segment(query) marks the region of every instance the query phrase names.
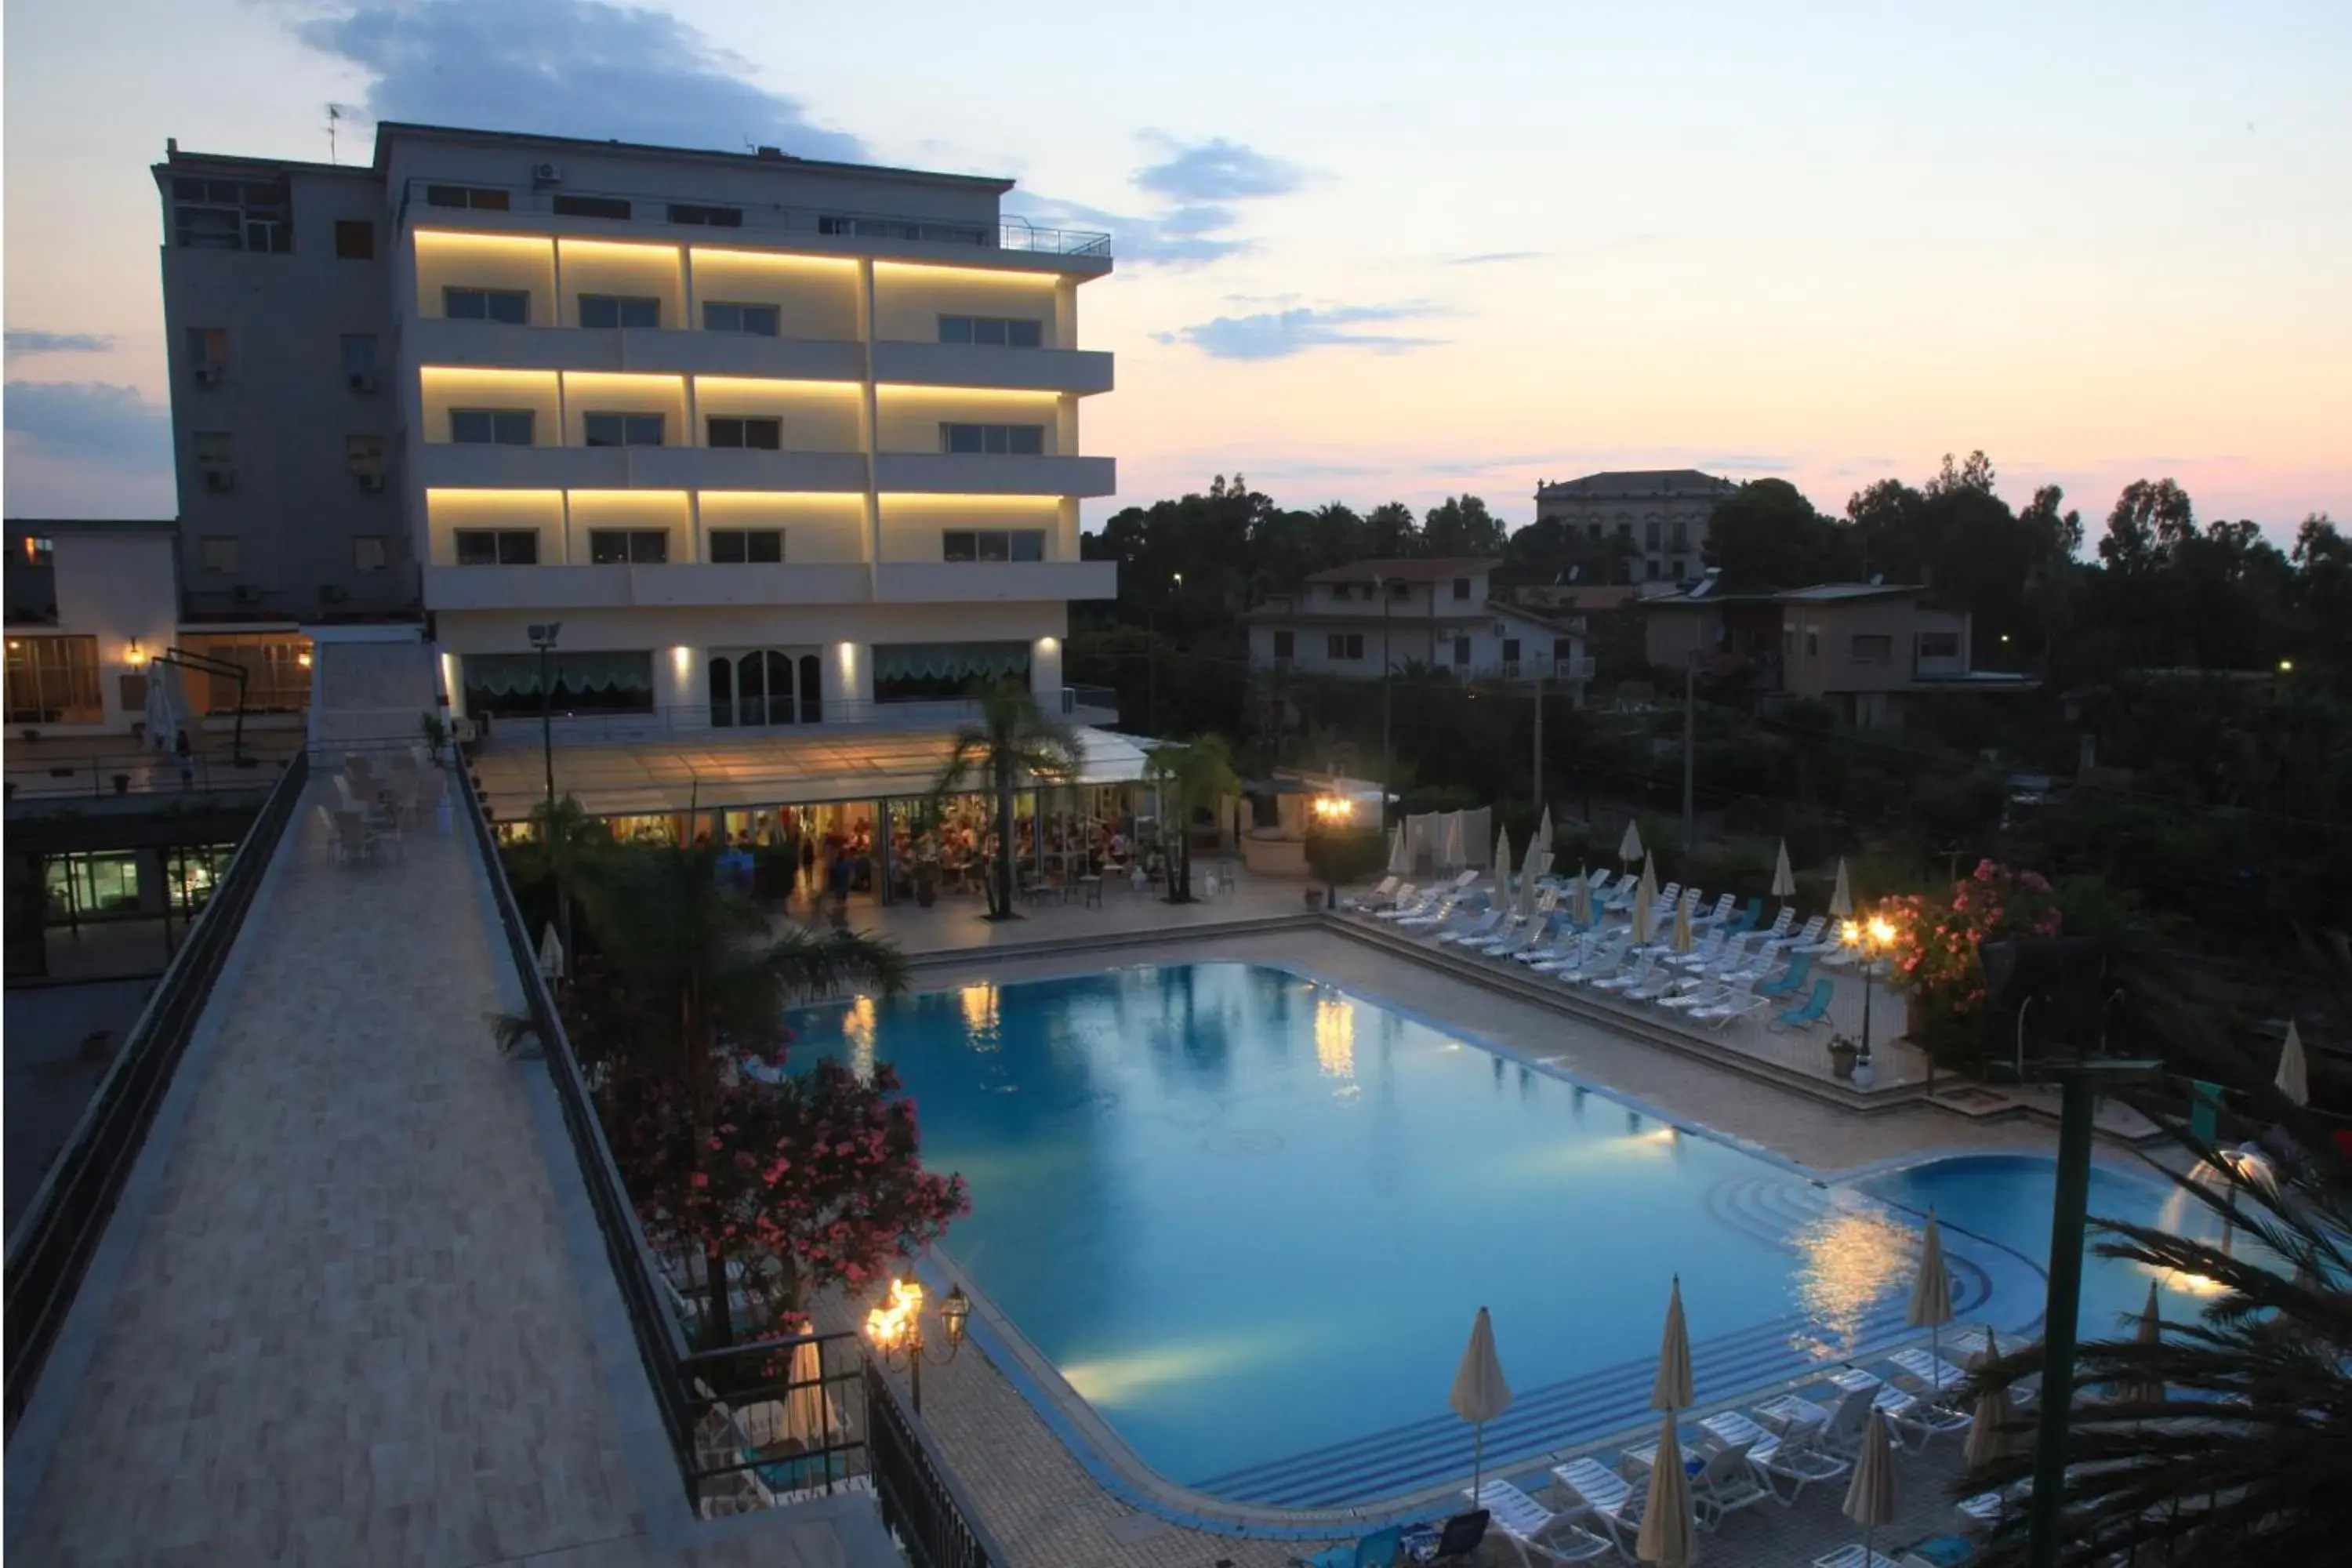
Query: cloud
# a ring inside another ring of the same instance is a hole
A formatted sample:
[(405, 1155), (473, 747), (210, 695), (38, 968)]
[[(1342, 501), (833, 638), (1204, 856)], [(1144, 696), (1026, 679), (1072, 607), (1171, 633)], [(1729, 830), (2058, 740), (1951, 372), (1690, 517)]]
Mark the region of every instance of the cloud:
[(5, 383), (5, 419), (7, 435), (23, 437), (36, 447), (61, 455), (119, 456), (127, 459), (141, 455), (141, 448), (169, 454), (169, 415), (166, 406), (148, 402), (134, 386), (96, 382), (36, 382), (12, 379)]
[(1454, 266), (1476, 266), (1504, 264), (1543, 258), (1549, 253), (1538, 250), (1521, 250), (1482, 253), (1449, 258), (1448, 264)]
[(1297, 190), (1306, 177), (1300, 168), (1243, 144), (1220, 138), (1187, 144), (1155, 133), (1150, 139), (1171, 151), (1167, 159), (1137, 171), (1132, 179), (1140, 189), (1181, 202), (1215, 202), (1286, 195)]
[(5, 389), (6, 450), (5, 508), (11, 515), (68, 517), (172, 515), (176, 510), (168, 409), (145, 399), (135, 387), (99, 382), (40, 382), (8, 380)]
[(757, 85), (749, 61), (713, 44), (698, 29), (661, 11), (597, 0), (376, 0), (337, 7), (292, 25), (299, 41), (371, 75), (364, 109), (376, 118), (590, 138), (740, 150), (747, 143), (775, 145), (793, 154), (847, 162), (867, 157), (858, 137), (813, 124), (800, 100)]
[(110, 352), (116, 341), (111, 335), (100, 334), (56, 332), (38, 330), (11, 328), (5, 331), (5, 348), (7, 355), (14, 356), (50, 353), (100, 353)]
[(1214, 358), (1253, 360), (1286, 357), (1322, 347), (1349, 347), (1391, 353), (1442, 344), (1446, 339), (1355, 331), (1365, 324), (1423, 319), (1436, 312), (1430, 306), (1397, 305), (1294, 309), (1233, 317), (1223, 317), (1156, 336), (1160, 343), (1186, 342)]

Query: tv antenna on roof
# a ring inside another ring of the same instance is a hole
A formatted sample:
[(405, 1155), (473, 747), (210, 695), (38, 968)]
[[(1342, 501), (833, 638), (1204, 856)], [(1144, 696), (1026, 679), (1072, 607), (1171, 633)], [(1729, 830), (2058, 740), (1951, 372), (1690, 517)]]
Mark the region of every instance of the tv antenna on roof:
[(330, 164), (339, 163), (336, 142), (337, 127), (341, 116), (341, 106), (331, 101), (326, 105), (327, 116), (327, 131), (330, 145)]

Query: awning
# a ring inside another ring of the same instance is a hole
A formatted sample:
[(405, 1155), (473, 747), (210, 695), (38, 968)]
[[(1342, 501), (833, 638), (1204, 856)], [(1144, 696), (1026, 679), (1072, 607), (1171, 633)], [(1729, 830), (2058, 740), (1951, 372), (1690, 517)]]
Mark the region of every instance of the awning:
[[(574, 795), (588, 816), (604, 817), (922, 796), (929, 794), (951, 748), (950, 731), (869, 732), (844, 729), (780, 729), (762, 734), (713, 732), (708, 740), (683, 737), (562, 746), (554, 753), (555, 793)], [(535, 743), (494, 749), (476, 757), (473, 766), (497, 821), (520, 821), (546, 798), (541, 748)], [(1056, 784), (1095, 785), (1136, 781), (1143, 777), (1145, 751), (1133, 737), (1082, 727), (1075, 731), (1081, 754), (1077, 776)]]

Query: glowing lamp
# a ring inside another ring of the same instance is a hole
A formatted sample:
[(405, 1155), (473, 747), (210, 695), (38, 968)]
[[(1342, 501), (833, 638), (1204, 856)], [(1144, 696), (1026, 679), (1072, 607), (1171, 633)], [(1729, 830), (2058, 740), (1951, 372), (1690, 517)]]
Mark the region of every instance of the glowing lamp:
[(960, 1286), (952, 1288), (940, 1307), (940, 1316), (950, 1347), (960, 1347), (963, 1342), (971, 1309), (971, 1300)]

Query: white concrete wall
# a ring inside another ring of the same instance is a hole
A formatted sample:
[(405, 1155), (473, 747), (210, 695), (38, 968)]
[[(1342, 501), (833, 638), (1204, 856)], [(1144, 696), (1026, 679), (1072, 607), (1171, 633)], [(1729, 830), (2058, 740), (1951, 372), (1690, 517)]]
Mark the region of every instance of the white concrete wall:
[[(146, 532), (59, 532), (54, 536), (53, 566), (58, 634), (94, 637), (105, 731), (125, 732), (144, 715), (143, 702), (127, 708), (122, 701), (121, 677), (145, 673), (145, 660), (174, 645), (179, 609), (174, 537), (160, 531)], [(53, 726), (61, 731), (84, 730), (85, 726)]]

